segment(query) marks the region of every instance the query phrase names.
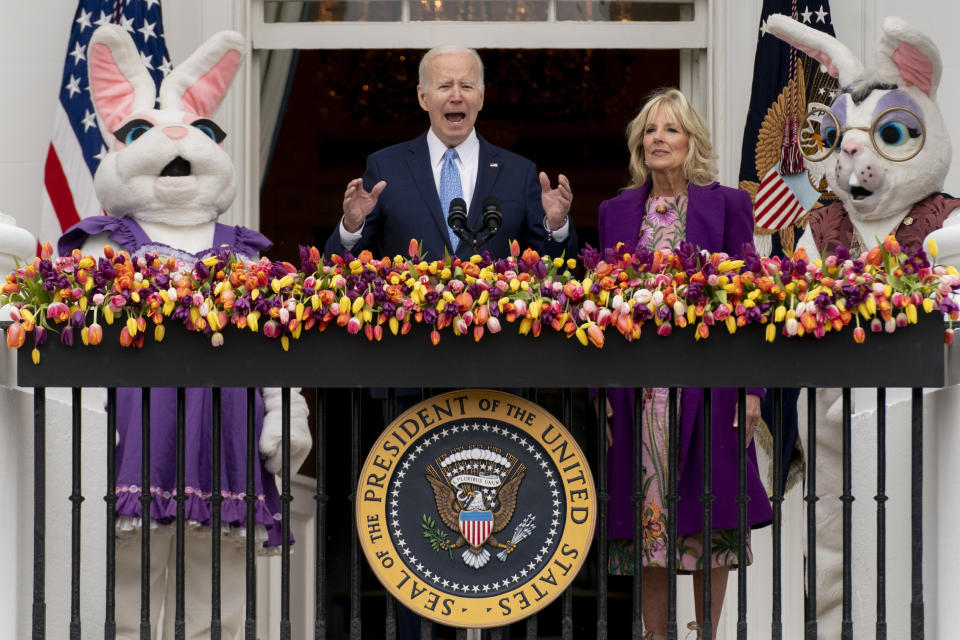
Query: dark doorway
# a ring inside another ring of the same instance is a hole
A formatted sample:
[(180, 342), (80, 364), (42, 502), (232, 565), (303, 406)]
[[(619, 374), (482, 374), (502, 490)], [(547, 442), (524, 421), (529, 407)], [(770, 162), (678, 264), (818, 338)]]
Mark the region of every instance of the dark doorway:
[[(679, 83), (679, 51), (670, 50), (481, 50), (485, 66), (485, 101), (476, 128), (488, 141), (529, 158), (554, 181), (561, 171), (569, 177), (575, 195), (571, 213), (581, 241), (597, 246), (596, 219), (599, 202), (614, 196), (628, 181), (625, 127), (652, 89)], [(313, 50), (300, 51), (287, 104), (261, 194), (261, 231), (276, 244), (269, 257), (298, 263), (298, 244), (321, 246), (340, 219), (343, 191), (348, 181), (363, 174), (366, 156), (380, 148), (419, 136), (429, 124), (416, 99), (417, 71), (422, 50)]]

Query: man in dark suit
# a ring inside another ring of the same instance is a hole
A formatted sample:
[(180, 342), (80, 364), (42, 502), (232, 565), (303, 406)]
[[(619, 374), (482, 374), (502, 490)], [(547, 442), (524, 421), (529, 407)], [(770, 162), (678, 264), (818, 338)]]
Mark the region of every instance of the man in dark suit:
[[(474, 254), (473, 248), (454, 234), (447, 224), (450, 202), (459, 196), (468, 204), (467, 226), (472, 229), (481, 228), (483, 201), (489, 196), (496, 196), (502, 209), (502, 222), (497, 233), (481, 247), (497, 259), (507, 256), (511, 239), (552, 257), (575, 257), (578, 251), (577, 237), (568, 215), (572, 199), (569, 181), (562, 173), (553, 189), (545, 172), (538, 175), (532, 161), (488, 143), (475, 132), (474, 123), (483, 105), (484, 89), (482, 62), (475, 50), (450, 45), (433, 48), (421, 59), (417, 92), (420, 105), (429, 115), (430, 129), (418, 138), (377, 151), (368, 158), (365, 174), (347, 184), (343, 202), (343, 219), (324, 245), (327, 256), (370, 249), (376, 256), (407, 255), (409, 241), (416, 238), (426, 259), (442, 259), (446, 251), (464, 258)], [(421, 637), (419, 617), (402, 606), (398, 610), (398, 634), (401, 640), (413, 640)], [(419, 393), (401, 389), (396, 400), (399, 412), (419, 401)], [(510, 629), (502, 629), (499, 638), (508, 639)]]
[(410, 239), (416, 238), (427, 259), (442, 259), (445, 251), (468, 258), (474, 251), (468, 242), (461, 242), (446, 224), (451, 197), (461, 197), (469, 204), (467, 224), (472, 230), (481, 227), (483, 200), (490, 195), (498, 197), (503, 217), (499, 232), (480, 248), (495, 257), (507, 256), (510, 239), (554, 257), (575, 257), (578, 248), (576, 235), (568, 216), (572, 198), (569, 181), (562, 173), (553, 189), (545, 172), (537, 175), (533, 162), (489, 143), (477, 134), (473, 126), (483, 105), (484, 88), (482, 63), (476, 51), (458, 46), (444, 46), (431, 49), (421, 61), (418, 94), (420, 104), (430, 117), (430, 129), (416, 139), (385, 148), (369, 156), (364, 176), (349, 182), (343, 201), (343, 220), (324, 245), (327, 255), (368, 249), (378, 256), (406, 255)]

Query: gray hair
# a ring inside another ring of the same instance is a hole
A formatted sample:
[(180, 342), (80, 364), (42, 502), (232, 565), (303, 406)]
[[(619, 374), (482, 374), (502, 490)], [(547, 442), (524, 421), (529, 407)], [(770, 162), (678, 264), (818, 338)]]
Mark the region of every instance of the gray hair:
[(419, 67), (419, 86), (425, 89), (427, 85), (428, 71), (428, 65), (431, 60), (439, 55), (452, 54), (465, 54), (473, 57), (478, 71), (478, 85), (483, 88), (484, 80), (484, 68), (481, 58), (476, 50), (458, 45), (440, 45), (429, 50), (422, 58)]

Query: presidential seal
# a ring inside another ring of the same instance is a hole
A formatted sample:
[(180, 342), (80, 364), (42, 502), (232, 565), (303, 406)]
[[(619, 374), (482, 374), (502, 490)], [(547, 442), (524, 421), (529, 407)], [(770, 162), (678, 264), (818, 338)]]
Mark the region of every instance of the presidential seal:
[(439, 623), (468, 629), (502, 626), (531, 615), (553, 601), (569, 586), (585, 559), (593, 537), (596, 511), (595, 489), (590, 469), (580, 448), (560, 422), (541, 407), (508, 393), (484, 390), (466, 390), (437, 395), (409, 409), (387, 427), (370, 452), (361, 473), (356, 494), (357, 529), (367, 561), (388, 591), (410, 610)]

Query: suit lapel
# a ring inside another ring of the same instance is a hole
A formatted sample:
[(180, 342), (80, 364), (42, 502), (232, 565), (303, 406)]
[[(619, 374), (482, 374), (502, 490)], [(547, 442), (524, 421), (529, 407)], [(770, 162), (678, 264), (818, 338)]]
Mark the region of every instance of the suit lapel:
[(468, 214), (468, 223), (471, 228), (475, 229), (480, 227), (482, 222), (482, 205), (483, 199), (490, 195), (501, 170), (499, 154), (499, 150), (478, 135), (479, 147), (477, 177), (473, 195)]
[(430, 161), (430, 157), (425, 133), (411, 143), (408, 148), (409, 152), (407, 163), (421, 200), (430, 212), (430, 216), (434, 221), (446, 247), (452, 252), (454, 250), (450, 246), (445, 213), (441, 211), (441, 207)]

